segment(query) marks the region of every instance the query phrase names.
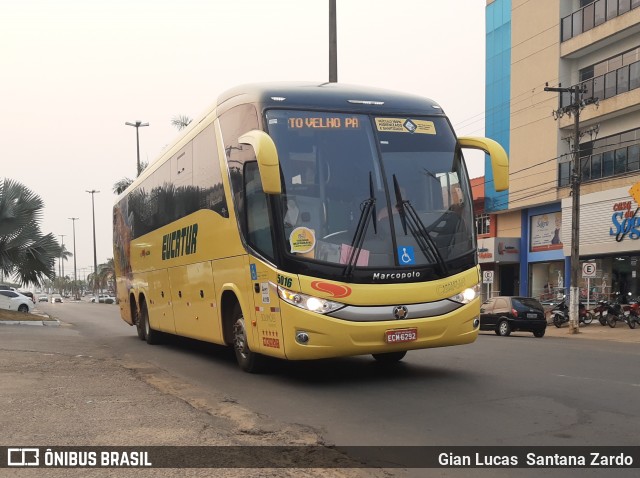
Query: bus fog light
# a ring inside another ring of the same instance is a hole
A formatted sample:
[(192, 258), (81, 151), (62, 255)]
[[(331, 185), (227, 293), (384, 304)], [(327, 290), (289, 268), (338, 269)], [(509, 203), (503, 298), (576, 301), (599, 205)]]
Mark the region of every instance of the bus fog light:
[(295, 336), (296, 342), (297, 342), (302, 345), (306, 345), (309, 341), (309, 336), (306, 332), (302, 331), (298, 331)]
[(476, 317), (473, 322), (473, 327), (474, 329), (478, 328), (480, 323), (480, 319)]

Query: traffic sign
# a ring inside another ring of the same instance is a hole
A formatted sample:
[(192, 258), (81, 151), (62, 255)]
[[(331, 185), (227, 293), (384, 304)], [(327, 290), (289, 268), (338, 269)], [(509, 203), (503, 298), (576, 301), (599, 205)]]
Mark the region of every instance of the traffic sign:
[(596, 278), (596, 274), (597, 270), (596, 263), (590, 262), (586, 262), (582, 264), (582, 277), (585, 278)]
[(483, 271), (483, 283), (486, 284), (492, 284), (494, 279), (494, 271)]

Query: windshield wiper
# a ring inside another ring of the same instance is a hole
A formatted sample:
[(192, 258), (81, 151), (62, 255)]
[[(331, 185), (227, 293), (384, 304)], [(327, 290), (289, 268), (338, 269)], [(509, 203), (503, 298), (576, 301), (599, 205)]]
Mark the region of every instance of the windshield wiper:
[(408, 228), (422, 252), (429, 261), (437, 264), (442, 276), (446, 276), (448, 272), (447, 266), (435, 242), (412, 205), (409, 201), (402, 198), (401, 190), (395, 174), (393, 176), (393, 182), (396, 199), (396, 207), (400, 215), (403, 231), (406, 236)]
[[(351, 242), (351, 249), (347, 264), (343, 272), (343, 276), (350, 276), (358, 260), (369, 224), (376, 215), (376, 211), (374, 189), (371, 170), (369, 173), (369, 182), (370, 196), (361, 205), (361, 212), (355, 232)], [(373, 222), (374, 231), (377, 235), (377, 227), (375, 219)]]

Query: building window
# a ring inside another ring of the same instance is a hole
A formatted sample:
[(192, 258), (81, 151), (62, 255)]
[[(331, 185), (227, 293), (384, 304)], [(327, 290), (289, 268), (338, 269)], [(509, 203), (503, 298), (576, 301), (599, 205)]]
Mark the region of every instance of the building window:
[[(602, 100), (616, 96), (640, 87), (640, 47), (636, 47), (595, 64), (582, 68), (579, 72), (580, 86), (584, 92), (583, 99), (594, 98)], [(566, 106), (573, 100), (569, 94), (561, 94), (560, 99), (560, 107)]]
[(561, 19), (561, 40), (564, 42), (605, 22), (624, 14), (631, 10), (640, 6), (640, 0), (581, 0), (580, 3), (581, 8)]
[[(581, 177), (583, 182), (629, 173), (636, 172), (640, 169), (640, 128), (618, 134), (583, 143), (580, 145), (581, 155)], [(573, 166), (573, 161), (558, 164), (558, 186), (562, 187), (570, 185), (570, 177)]]
[(476, 215), (476, 229), (478, 235), (483, 235), (490, 234), (490, 215), (482, 213), (483, 214)]

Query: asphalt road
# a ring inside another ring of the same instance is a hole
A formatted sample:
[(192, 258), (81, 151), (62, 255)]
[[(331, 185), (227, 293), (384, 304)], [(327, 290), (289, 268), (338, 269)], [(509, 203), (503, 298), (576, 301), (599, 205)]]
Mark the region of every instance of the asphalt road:
[[(390, 367), (379, 366), (370, 356), (314, 362), (274, 362), (269, 373), (254, 376), (240, 371), (232, 354), (226, 349), (185, 339), (172, 340), (162, 345), (150, 346), (138, 339), (134, 329), (120, 320), (116, 305), (78, 303), (42, 304), (40, 308), (57, 316), (64, 323), (60, 329), (74, 334), (74, 349), (78, 354), (115, 358), (131, 369), (152, 368), (156, 384), (165, 392), (180, 395), (184, 401), (212, 395), (250, 411), (267, 422), (283, 424), (328, 444), (343, 445), (477, 445), (567, 446), (640, 445), (640, 376), (638, 369), (640, 350), (639, 344), (592, 340), (568, 340), (564, 337), (550, 335), (538, 340), (530, 334), (514, 334), (507, 338), (484, 332), (475, 343), (467, 346), (410, 352), (401, 364)], [(475, 470), (467, 476), (514, 476), (506, 470)], [(601, 476), (594, 470), (556, 473), (552, 470), (547, 476)], [(431, 470), (430, 476), (464, 476), (459, 470)], [(540, 470), (518, 470), (518, 476), (539, 476)], [(29, 346), (48, 350), (49, 345), (41, 341)], [(625, 477), (630, 470), (615, 470), (611, 474)], [(410, 476), (425, 476), (412, 469)]]

